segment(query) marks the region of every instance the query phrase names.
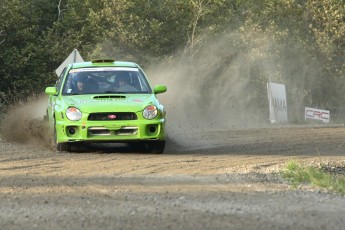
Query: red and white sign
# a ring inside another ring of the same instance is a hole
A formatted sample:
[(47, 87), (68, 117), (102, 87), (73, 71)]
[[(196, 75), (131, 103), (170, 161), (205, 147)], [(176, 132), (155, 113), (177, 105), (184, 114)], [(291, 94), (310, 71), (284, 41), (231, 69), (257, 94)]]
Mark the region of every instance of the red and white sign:
[(329, 123), (330, 119), (330, 111), (326, 110), (317, 109), (313, 108), (305, 107), (305, 119), (308, 120), (306, 119), (320, 120), (325, 123)]

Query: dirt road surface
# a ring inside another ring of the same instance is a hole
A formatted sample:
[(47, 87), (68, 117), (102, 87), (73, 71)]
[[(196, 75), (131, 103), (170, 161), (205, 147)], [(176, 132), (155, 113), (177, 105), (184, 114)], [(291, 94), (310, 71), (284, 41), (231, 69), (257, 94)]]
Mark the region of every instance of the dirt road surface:
[(39, 143), (33, 144), (19, 144), (0, 139), (0, 229), (345, 229), (345, 200), (343, 196), (327, 192), (314, 187), (304, 186), (294, 189), (280, 177), (279, 172), (286, 163), (291, 160), (308, 164), (317, 164), (322, 162), (345, 163), (345, 127), (318, 127), (283, 127), (248, 129), (221, 130), (206, 132), (175, 133), (173, 138), (169, 138), (166, 154), (158, 155), (136, 153), (129, 146), (115, 145), (92, 145), (84, 147), (76, 147), (74, 153), (59, 153)]

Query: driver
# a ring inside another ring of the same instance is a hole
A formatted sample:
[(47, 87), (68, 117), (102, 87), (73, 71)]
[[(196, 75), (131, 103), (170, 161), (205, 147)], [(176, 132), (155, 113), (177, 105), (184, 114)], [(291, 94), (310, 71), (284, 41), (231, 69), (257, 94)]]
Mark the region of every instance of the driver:
[(79, 94), (92, 93), (98, 93), (99, 91), (99, 87), (98, 83), (89, 73), (83, 72), (84, 73), (79, 73), (73, 80), (74, 90), (71, 92)]

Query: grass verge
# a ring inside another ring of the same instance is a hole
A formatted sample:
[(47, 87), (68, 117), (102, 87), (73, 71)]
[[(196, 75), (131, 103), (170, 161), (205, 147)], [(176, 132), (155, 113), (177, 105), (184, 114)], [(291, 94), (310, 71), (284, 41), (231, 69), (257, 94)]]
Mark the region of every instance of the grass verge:
[(298, 185), (305, 184), (309, 184), (335, 192), (340, 194), (345, 195), (345, 176), (341, 174), (332, 172), (333, 166), (326, 165), (316, 166), (304, 166), (295, 162), (288, 162), (285, 168), (282, 172), (284, 178), (291, 182), (295, 189)]

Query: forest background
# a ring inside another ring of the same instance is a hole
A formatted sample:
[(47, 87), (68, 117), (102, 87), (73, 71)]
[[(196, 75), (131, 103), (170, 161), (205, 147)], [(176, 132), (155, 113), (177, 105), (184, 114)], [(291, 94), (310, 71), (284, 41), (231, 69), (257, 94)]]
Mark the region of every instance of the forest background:
[(345, 0), (153, 0), (36, 0), (29, 1), (15, 0), (0, 0), (0, 113), (5, 111), (8, 106), (20, 101), (24, 101), (30, 96), (44, 92), (45, 87), (54, 85), (57, 78), (54, 71), (73, 49), (78, 49), (85, 61), (103, 57), (137, 62), (162, 83), (166, 82), (175, 83), (174, 87), (193, 93), (185, 107), (195, 104), (208, 105), (212, 108), (211, 102), (220, 97), (228, 104), (216, 104), (217, 107), (248, 108), (252, 111), (257, 111), (263, 107), (268, 108), (266, 85), (268, 81), (286, 84), (290, 119), (297, 122), (302, 118), (294, 114), (305, 106), (327, 109), (345, 108)]

